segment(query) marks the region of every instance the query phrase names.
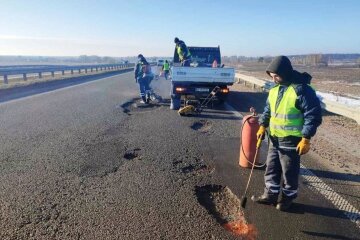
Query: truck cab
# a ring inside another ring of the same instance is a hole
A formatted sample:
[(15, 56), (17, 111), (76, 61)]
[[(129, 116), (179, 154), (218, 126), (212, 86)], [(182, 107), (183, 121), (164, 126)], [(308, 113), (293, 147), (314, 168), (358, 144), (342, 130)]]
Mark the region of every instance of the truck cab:
[[(174, 52), (173, 65), (171, 69), (172, 78), (171, 101), (171, 109), (178, 110), (181, 105), (181, 98), (183, 95), (186, 99), (191, 96), (198, 100), (207, 97), (212, 90), (217, 86), (220, 87), (220, 91), (216, 95), (219, 102), (224, 102), (229, 92), (228, 86), (232, 85), (234, 81), (234, 68), (225, 68), (221, 63), (220, 47), (188, 47), (192, 57), (190, 67), (182, 67), (176, 49)], [(212, 67), (215, 59), (217, 63), (216, 67)]]

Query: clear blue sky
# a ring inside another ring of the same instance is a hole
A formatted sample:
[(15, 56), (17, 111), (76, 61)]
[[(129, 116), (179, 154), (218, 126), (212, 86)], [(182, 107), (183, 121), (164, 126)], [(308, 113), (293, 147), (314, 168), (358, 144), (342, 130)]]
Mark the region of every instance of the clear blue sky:
[(142, 53), (147, 56), (172, 56), (174, 47), (173, 39), (177, 36), (191, 46), (214, 46), (221, 45), (222, 55), (265, 56), (263, 55), (322, 53), (360, 53), (360, 0), (303, 0), (299, 1), (285, 0), (281, 1), (259, 0), (248, 1), (236, 0), (185, 0), (179, 1), (165, 0), (116, 0), (63, 0), (59, 1), (33, 0), (1, 0), (0, 5), (1, 12), (0, 31), (0, 55), (36, 55), (59, 56), (76, 56), (81, 54), (105, 56), (130, 56)]

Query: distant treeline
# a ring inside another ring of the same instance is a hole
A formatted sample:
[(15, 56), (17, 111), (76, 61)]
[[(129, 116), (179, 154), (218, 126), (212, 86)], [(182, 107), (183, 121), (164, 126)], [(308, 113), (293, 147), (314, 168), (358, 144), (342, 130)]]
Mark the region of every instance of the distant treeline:
[[(313, 66), (324, 66), (341, 64), (345, 64), (360, 65), (360, 54), (319, 54), (294, 55), (288, 55), (293, 64), (297, 64)], [(254, 57), (236, 56), (222, 56), (222, 62), (226, 64), (239, 64), (245, 62), (250, 62), (269, 63), (275, 57), (271, 56)]]
[(87, 55), (82, 55), (77, 57), (63, 57), (41, 56), (0, 56), (0, 64), (111, 64), (118, 63), (124, 61), (124, 58), (106, 57), (108, 56), (102, 57), (94, 55), (89, 56)]
[[(105, 56), (103, 57), (95, 55), (68, 56), (61, 57), (47, 56), (0, 56), (0, 65), (19, 65), (42, 64), (57, 65), (88, 64), (115, 64), (128, 62), (132, 63), (137, 61), (137, 56), (119, 57), (111, 57)], [(168, 57), (147, 57), (147, 60), (151, 62), (155, 62), (159, 59), (172, 59)]]

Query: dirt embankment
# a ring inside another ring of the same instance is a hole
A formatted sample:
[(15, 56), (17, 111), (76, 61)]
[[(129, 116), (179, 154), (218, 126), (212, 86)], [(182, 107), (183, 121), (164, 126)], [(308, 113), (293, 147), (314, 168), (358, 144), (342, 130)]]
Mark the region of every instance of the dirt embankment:
[[(318, 91), (324, 92), (328, 92), (332, 93), (336, 95), (341, 95), (351, 97), (356, 97), (360, 98), (360, 68), (338, 67), (318, 67), (294, 66), (294, 70), (295, 69), (301, 72), (308, 72), (312, 77), (312, 84), (316, 89)], [(264, 72), (268, 64), (260, 63), (248, 63), (235, 66), (238, 70), (247, 72), (243, 74), (248, 74), (255, 77), (266, 80), (271, 80), (269, 76)]]

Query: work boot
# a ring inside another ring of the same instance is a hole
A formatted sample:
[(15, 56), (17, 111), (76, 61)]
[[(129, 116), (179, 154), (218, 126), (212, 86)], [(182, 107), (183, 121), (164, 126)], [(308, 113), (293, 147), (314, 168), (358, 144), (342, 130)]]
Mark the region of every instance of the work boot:
[(252, 198), (252, 200), (259, 204), (274, 205), (278, 202), (277, 201), (278, 195), (264, 195), (263, 193), (263, 195)]
[(280, 201), (277, 203), (276, 208), (277, 210), (284, 211), (288, 210), (291, 207), (293, 199), (286, 197), (282, 197)]

